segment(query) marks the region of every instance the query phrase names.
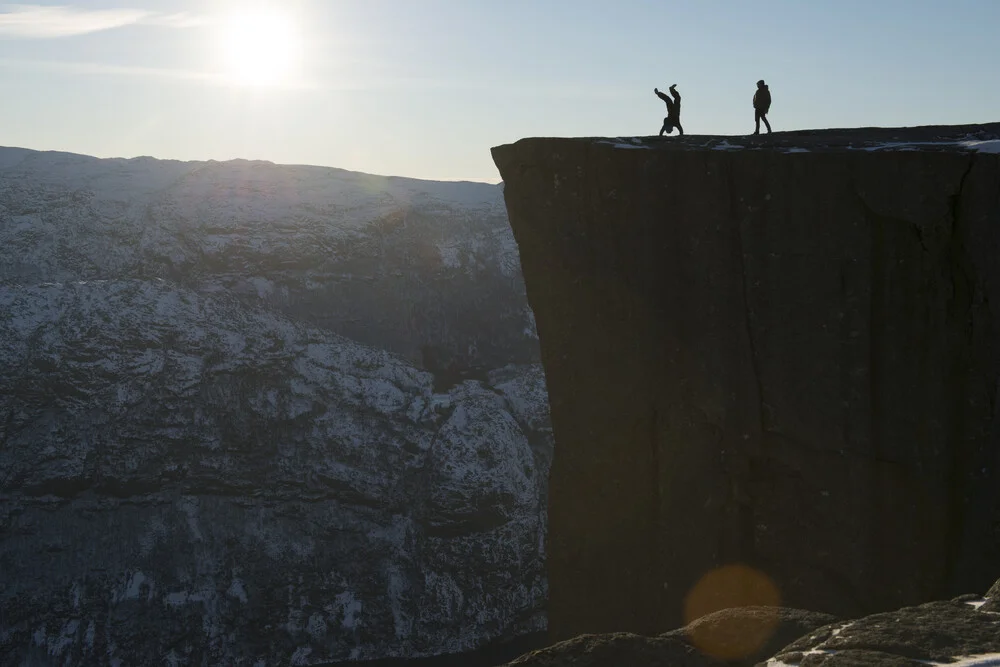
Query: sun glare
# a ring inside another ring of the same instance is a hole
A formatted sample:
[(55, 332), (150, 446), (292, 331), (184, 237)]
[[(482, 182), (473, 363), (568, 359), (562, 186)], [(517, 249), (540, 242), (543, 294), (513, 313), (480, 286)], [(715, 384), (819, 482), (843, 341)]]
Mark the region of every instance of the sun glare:
[(232, 81), (243, 85), (262, 86), (272, 86), (288, 83), (293, 76), (299, 60), (300, 40), (294, 24), (289, 16), (277, 10), (256, 10), (234, 14), (225, 21), (220, 39), (223, 60), (227, 76)]

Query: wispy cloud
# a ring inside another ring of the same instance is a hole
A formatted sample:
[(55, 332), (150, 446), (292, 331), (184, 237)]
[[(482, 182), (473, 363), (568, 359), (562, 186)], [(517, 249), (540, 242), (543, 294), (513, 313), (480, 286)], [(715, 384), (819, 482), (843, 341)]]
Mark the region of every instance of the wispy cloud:
[(0, 4), (0, 37), (35, 39), (58, 38), (97, 32), (133, 25), (150, 25), (183, 28), (193, 27), (204, 24), (206, 19), (186, 13), (165, 14), (130, 8), (91, 10), (62, 6)]
[[(225, 73), (219, 72), (184, 69), (107, 64), (103, 63), (36, 60), (0, 58), (0, 69), (10, 69), (85, 75), (131, 76), (149, 79), (156, 78), (179, 81), (207, 83), (227, 87), (241, 87), (238, 83)], [(295, 79), (270, 86), (270, 89), (292, 91), (314, 91), (320, 88), (309, 80)]]
[(182, 80), (217, 82), (225, 81), (222, 75), (209, 72), (200, 72), (191, 70), (134, 66), (127, 66), (99, 63), (35, 60), (0, 58), (0, 68), (21, 69), (79, 74), (100, 75), (118, 75), (167, 78)]

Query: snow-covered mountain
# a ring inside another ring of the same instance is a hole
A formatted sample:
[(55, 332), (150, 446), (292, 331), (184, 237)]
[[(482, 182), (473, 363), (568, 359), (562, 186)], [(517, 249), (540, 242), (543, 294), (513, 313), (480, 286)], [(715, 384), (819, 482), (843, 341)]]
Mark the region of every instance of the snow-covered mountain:
[(532, 363), (540, 361), (533, 320), (527, 305), (517, 251), (507, 218), (500, 185), (442, 182), (375, 176), (329, 168), (279, 165), (265, 162), (175, 162), (148, 158), (102, 160), (79, 155), (0, 148), (0, 282), (28, 283), (115, 278), (163, 278), (206, 294), (225, 291), (254, 306), (263, 304), (294, 319), (394, 352), (439, 375), (445, 384), (472, 376), (484, 379), (487, 370), (510, 363)]
[(290, 664), (455, 652), (544, 627), (545, 488), (551, 449), (545, 386), (516, 252), (498, 186), (383, 178), (329, 169), (244, 162), (204, 163), (98, 159), (0, 148), (0, 664)]

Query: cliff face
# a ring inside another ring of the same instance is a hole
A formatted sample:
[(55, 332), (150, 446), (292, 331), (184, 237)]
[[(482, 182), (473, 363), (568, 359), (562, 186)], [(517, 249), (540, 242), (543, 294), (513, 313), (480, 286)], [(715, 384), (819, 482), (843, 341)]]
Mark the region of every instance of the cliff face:
[(0, 664), (302, 664), (433, 655), (474, 649), (545, 627), (545, 491), (551, 444), (544, 379), (538, 354), (513, 239), (496, 186), (386, 178), (322, 168), (242, 162), (210, 163), (111, 159), (0, 148)]
[(1000, 372), (996, 324), (1000, 299), (1000, 155), (996, 154), (1000, 125), (792, 133), (761, 139), (530, 139), (494, 149), (536, 319), (548, 384), (556, 446), (550, 484), (550, 631), (555, 639), (596, 631), (662, 632), (685, 622), (684, 613), (717, 605), (724, 593), (694, 601), (689, 594), (706, 573), (722, 565), (743, 564), (771, 579), (782, 603), (851, 616), (988, 587), (1000, 561), (1000, 424), (994, 414)]

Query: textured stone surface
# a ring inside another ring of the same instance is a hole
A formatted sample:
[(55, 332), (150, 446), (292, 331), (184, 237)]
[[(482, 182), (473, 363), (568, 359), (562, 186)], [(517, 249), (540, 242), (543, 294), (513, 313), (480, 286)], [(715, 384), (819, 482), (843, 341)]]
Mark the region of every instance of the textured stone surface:
[[(488, 365), (514, 347), (534, 345), (527, 308), (511, 275), (501, 300), (483, 275), (500, 272), (508, 242), (492, 219), (489, 186), (401, 181), (328, 170), (244, 163), (209, 164), (108, 160), (1, 149), (0, 168), (0, 664), (300, 664), (459, 652), (544, 628), (545, 481), (551, 453), (544, 378), (539, 364)], [(480, 379), (443, 381), (408, 359), (337, 335), (339, 323), (372, 315), (371, 343), (403, 353), (429, 343), (448, 350)], [(493, 300), (500, 320), (463, 334), (449, 318), (419, 315), (408, 329), (396, 302), (375, 298), (389, 281), (418, 308), (436, 292), (444, 309)], [(454, 244), (432, 256), (388, 230), (395, 252), (372, 247), (380, 219), (389, 214)], [(518, 326), (505, 343), (504, 302)], [(351, 291), (360, 282), (376, 291)]]
[(998, 579), (986, 594), (984, 603), (982, 607), (982, 611), (990, 611), (1000, 613), (1000, 580)]
[(671, 665), (749, 667), (768, 658), (791, 642), (835, 621), (831, 615), (795, 609), (768, 607), (745, 607), (722, 610), (703, 617), (682, 628), (652, 638), (629, 633), (612, 633), (601, 635), (582, 635), (524, 655), (509, 664), (526, 667), (616, 667), (623, 664), (632, 667), (667, 667)]
[(762, 664), (767, 667), (844, 667), (852, 665), (904, 665), (908, 667), (931, 664), (947, 664), (957, 659), (992, 655), (994, 660), (1000, 660), (1000, 614), (983, 611), (973, 603), (954, 600), (929, 603), (828, 626), (785, 647), (778, 655)]
[(792, 642), (822, 627), (838, 621), (835, 617), (827, 614), (798, 609), (759, 606), (729, 608), (712, 613), (697, 619), (683, 628), (666, 633), (660, 636), (681, 638), (697, 648), (704, 654), (724, 661), (732, 667), (748, 667), (768, 658)]
[(630, 631), (653, 635), (684, 624), (688, 595), (712, 568), (741, 562), (770, 580), (785, 604), (851, 617), (988, 587), (1000, 558), (1000, 446), (994, 410), (999, 373), (995, 308), (1000, 304), (1000, 270), (996, 261), (1000, 228), (999, 126), (787, 133), (763, 139), (528, 139), (494, 150), (540, 336), (558, 448), (550, 483), (550, 626), (554, 640), (594, 632)]
[(726, 663), (710, 658), (679, 637), (650, 637), (627, 633), (610, 633), (599, 635), (582, 635), (524, 655), (509, 663), (507, 667), (618, 667), (626, 665), (631, 667), (723, 667)]

